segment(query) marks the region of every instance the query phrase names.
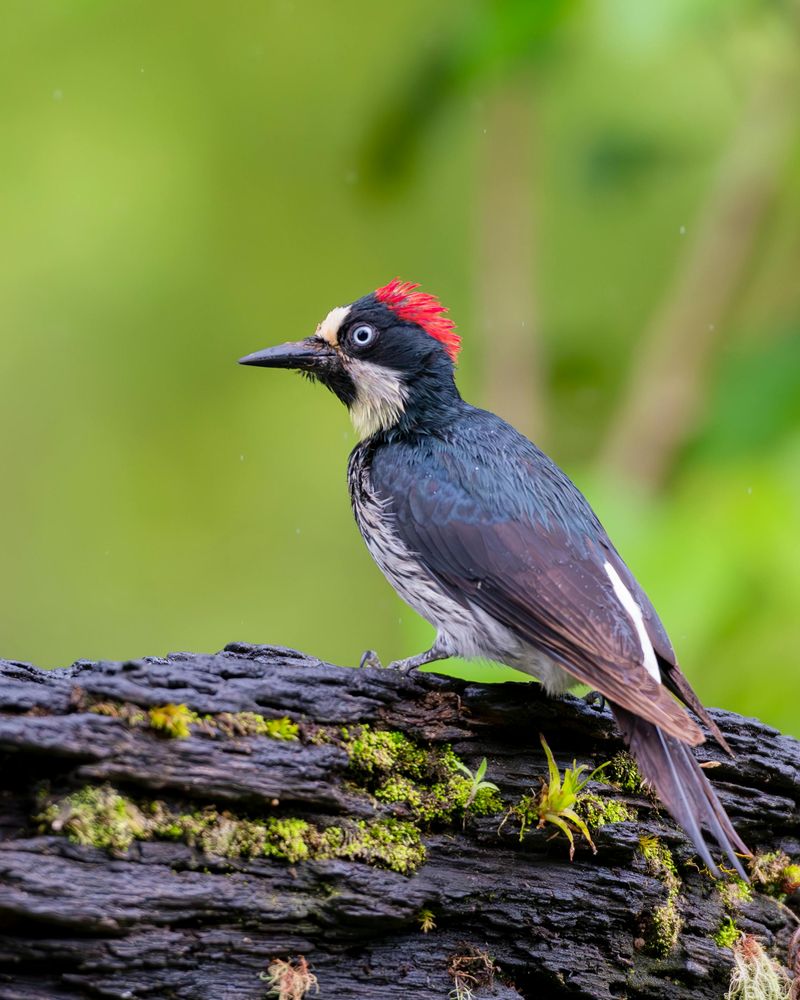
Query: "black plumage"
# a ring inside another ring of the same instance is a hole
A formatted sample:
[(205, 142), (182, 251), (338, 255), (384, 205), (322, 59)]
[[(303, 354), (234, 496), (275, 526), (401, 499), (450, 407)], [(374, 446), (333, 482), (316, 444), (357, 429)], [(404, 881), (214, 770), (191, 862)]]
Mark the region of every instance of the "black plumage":
[(745, 876), (735, 852), (748, 853), (689, 748), (704, 740), (700, 728), (669, 692), (689, 706), (725, 747), (729, 749), (678, 666), (673, 647), (650, 601), (614, 547), (589, 504), (569, 478), (544, 453), (499, 417), (463, 402), (454, 383), (452, 362), (459, 344), (437, 301), (407, 286), (395, 282), (349, 306), (336, 309), (302, 345), (286, 345), (243, 359), (250, 364), (301, 368), (323, 381), (346, 403), (365, 438), (351, 454), (348, 476), (355, 516), (371, 554), (399, 594), (438, 629), (432, 650), (394, 665), (406, 669), (452, 655), (492, 659), (536, 675), (552, 693), (578, 682), (589, 684), (607, 698), (642, 773), (689, 836), (708, 868), (717, 871), (700, 828), (705, 829), (718, 843), (735, 869)]

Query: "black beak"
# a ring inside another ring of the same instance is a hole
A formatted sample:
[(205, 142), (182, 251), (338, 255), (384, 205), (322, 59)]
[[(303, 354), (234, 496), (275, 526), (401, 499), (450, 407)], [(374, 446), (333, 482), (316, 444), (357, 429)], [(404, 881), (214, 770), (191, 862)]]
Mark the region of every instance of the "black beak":
[(282, 344), (253, 353), (239, 359), (238, 363), (243, 365), (292, 369), (316, 373), (328, 367), (330, 363), (338, 359), (338, 353), (324, 341), (317, 337), (313, 336), (301, 341)]

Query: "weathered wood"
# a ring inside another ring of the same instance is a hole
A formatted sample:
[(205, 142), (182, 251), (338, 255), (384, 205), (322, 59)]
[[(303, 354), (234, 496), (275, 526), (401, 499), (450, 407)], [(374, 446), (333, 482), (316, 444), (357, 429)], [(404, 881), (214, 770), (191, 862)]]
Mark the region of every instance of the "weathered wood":
[[(448, 745), (474, 770), (484, 756), (506, 804), (537, 787), (547, 768), (538, 737), (543, 732), (562, 769), (576, 759), (593, 767), (621, 749), (610, 715), (577, 699), (547, 700), (535, 684), (476, 685), (438, 676), (339, 668), (285, 649), (234, 644), (215, 656), (181, 654), (127, 663), (78, 664), (66, 670), (44, 672), (22, 664), (0, 663), (0, 998), (19, 1000), (164, 997), (209, 1000), (264, 998), (269, 988), (259, 977), (275, 958), (307, 957), (325, 998), (442, 1000), (453, 990), (458, 958), (482, 953), (492, 957), (494, 985), (472, 984), (475, 997), (720, 998), (730, 976), (731, 952), (712, 939), (727, 914), (716, 884), (692, 864), (692, 847), (647, 796), (591, 786), (637, 807), (639, 820), (609, 824), (594, 831), (597, 855), (577, 839), (574, 862), (556, 828), (521, 830), (514, 817), (472, 815), (423, 830), (427, 859), (412, 875), (342, 858), (297, 861), (212, 855), (179, 840), (136, 840), (123, 851), (80, 845), (36, 818), (44, 805), (85, 785), (108, 783), (139, 803), (156, 800), (183, 811), (210, 804), (247, 818), (297, 816), (320, 825), (395, 815), (408, 819), (403, 807), (378, 803), (353, 781), (348, 753), (324, 734), (363, 724), (402, 732), (421, 744)], [(711, 743), (698, 751), (702, 761), (720, 761), (709, 773), (741, 836), (756, 850), (800, 855), (800, 744), (756, 721), (716, 711), (713, 715), (738, 755), (733, 763)], [(147, 707), (183, 703), (200, 714), (255, 712), (268, 718), (289, 717), (300, 724), (300, 740), (228, 735), (196, 725), (187, 739), (168, 739), (146, 725), (89, 710), (98, 701)], [(684, 923), (674, 949), (664, 958), (649, 953), (642, 936), (668, 891), (641, 854), (642, 835), (655, 836), (673, 852), (681, 882), (677, 906)], [(735, 912), (736, 923), (784, 959), (795, 921), (788, 907), (759, 891)], [(422, 911), (431, 912), (436, 928), (421, 932)]]

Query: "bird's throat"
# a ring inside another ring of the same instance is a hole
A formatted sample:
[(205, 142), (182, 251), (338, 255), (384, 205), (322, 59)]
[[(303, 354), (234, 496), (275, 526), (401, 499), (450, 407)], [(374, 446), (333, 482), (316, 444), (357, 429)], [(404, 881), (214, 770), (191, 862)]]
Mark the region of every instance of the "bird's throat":
[(361, 440), (382, 431), (386, 431), (395, 426), (403, 415), (408, 397), (408, 391), (402, 376), (393, 370), (357, 360), (351, 360), (348, 366), (348, 372), (356, 389), (355, 399), (349, 404), (349, 413), (355, 429)]

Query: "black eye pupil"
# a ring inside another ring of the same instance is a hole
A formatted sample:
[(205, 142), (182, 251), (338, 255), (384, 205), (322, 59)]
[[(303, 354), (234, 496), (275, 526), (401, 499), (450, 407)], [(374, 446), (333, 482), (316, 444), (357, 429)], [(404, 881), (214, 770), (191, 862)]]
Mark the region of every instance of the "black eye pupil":
[(356, 343), (362, 346), (366, 345), (373, 339), (374, 331), (372, 327), (365, 325), (363, 325), (356, 328), (353, 334), (353, 337)]

